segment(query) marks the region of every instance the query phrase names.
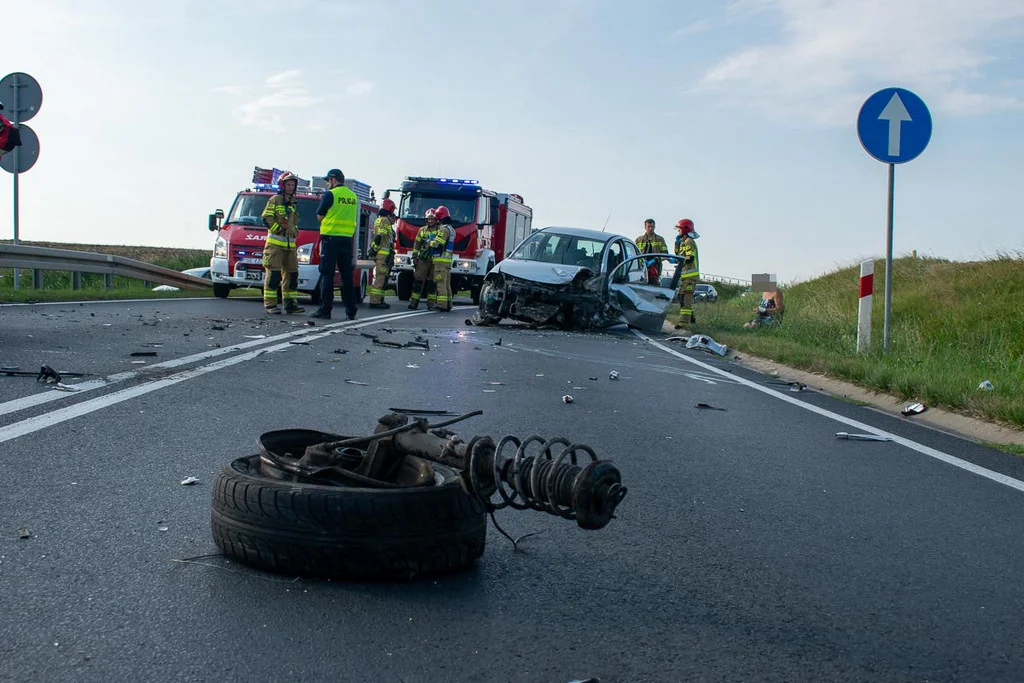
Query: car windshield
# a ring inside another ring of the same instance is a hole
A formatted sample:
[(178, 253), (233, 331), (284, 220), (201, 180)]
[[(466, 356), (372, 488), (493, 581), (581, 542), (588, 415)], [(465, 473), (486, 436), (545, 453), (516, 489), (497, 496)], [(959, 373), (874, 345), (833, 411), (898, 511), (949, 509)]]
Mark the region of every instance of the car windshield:
[(414, 225), (422, 225), (426, 223), (425, 212), (429, 209), (435, 209), (443, 204), (449, 210), (453, 224), (457, 226), (476, 222), (476, 198), (457, 198), (436, 194), (426, 194), (418, 192), (403, 194), (399, 211), (400, 218)]
[(600, 273), (602, 252), (605, 242), (551, 232), (539, 232), (531, 236), (515, 249), (510, 258), (521, 260), (585, 267)]
[[(224, 224), (239, 224), (265, 228), (262, 218), (262, 213), (270, 197), (269, 195), (251, 194), (240, 194), (236, 198)], [(299, 214), (299, 229), (319, 231), (319, 225), (316, 219), (316, 212), (319, 205), (319, 198), (298, 198), (296, 201)]]

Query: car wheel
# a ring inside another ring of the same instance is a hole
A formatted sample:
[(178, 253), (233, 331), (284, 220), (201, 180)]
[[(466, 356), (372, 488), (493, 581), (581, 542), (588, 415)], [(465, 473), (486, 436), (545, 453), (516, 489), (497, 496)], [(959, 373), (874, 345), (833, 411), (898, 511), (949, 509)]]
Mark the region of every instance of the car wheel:
[(212, 521), (213, 540), (226, 555), (245, 564), (276, 573), (334, 579), (410, 579), (420, 575), (450, 572), (472, 566), (485, 550), (486, 512), (482, 502), (464, 492), (455, 469), (433, 464), (438, 481), (434, 486), (384, 489), (322, 485), (276, 480), (259, 474), (259, 454), (237, 459), (218, 473), (213, 482)]
[(357, 294), (357, 299), (358, 303), (363, 303), (367, 293), (367, 276), (364, 271), (360, 279), (360, 283)]
[(473, 323), (482, 326), (500, 323), (501, 317), (493, 314), (488, 311), (489, 299), (493, 292), (497, 287), (493, 282), (485, 282), (481, 287), (480, 293), (477, 298), (478, 310), (473, 319)]
[(213, 292), (216, 297), (221, 298), (227, 298), (232, 288), (231, 284), (217, 283), (213, 283)]

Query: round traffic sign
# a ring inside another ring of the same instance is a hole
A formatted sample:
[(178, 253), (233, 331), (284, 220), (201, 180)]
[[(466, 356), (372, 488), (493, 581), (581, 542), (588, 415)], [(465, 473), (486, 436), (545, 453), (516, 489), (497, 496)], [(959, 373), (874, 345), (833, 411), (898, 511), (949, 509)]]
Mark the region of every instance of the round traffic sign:
[[(34, 117), (41, 106), (42, 100), (42, 92), (39, 83), (30, 75), (16, 71), (0, 79), (0, 101), (4, 106), (4, 115), (13, 122), (18, 123), (27, 121)], [(15, 110), (15, 91), (17, 91), (17, 107)]]
[(0, 168), (10, 173), (14, 173), (15, 167), (15, 158), (17, 155), (18, 173), (23, 173), (32, 168), (38, 158), (40, 146), (38, 136), (27, 124), (19, 124), (18, 129), (21, 137), (22, 145), (9, 152), (4, 153), (0, 160)]
[(886, 88), (871, 95), (862, 106), (858, 116), (857, 127), (858, 135), (862, 145), (869, 155), (884, 163), (899, 164), (911, 161), (922, 153), (929, 143), (932, 132), (932, 119), (929, 111), (922, 99), (912, 92), (901, 88)]

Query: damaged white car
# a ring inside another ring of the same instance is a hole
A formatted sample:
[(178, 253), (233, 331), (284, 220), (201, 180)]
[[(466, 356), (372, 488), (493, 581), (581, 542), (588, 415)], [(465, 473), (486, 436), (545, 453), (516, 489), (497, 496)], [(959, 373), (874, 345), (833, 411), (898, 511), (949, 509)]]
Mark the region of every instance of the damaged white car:
[(479, 325), (492, 325), (509, 318), (537, 326), (558, 326), (564, 328), (593, 329), (623, 324), (649, 331), (660, 331), (678, 285), (682, 258), (667, 254), (643, 254), (632, 240), (621, 235), (578, 228), (548, 227), (534, 233), (488, 273), (482, 286), (479, 308), (472, 322)]

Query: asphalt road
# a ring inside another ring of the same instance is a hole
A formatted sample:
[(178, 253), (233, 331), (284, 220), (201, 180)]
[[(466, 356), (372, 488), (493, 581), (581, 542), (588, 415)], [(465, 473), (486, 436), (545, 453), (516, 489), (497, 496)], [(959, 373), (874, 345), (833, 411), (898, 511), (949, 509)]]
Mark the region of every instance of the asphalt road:
[[(305, 318), (264, 316), (255, 301), (164, 301), (0, 307), (0, 364), (93, 374), (67, 380), (81, 391), (55, 391), (28, 377), (0, 377), (0, 680), (8, 681), (530, 681), (560, 683), (594, 676), (603, 681), (1012, 681), (1024, 679), (1024, 536), (1024, 461), (1006, 454), (810, 391), (794, 392), (713, 356), (660, 338), (650, 342), (623, 328), (598, 335), (464, 326), (466, 310), (414, 315), (396, 305), (397, 318), (374, 323), (364, 307), (355, 326), (341, 321), (307, 327)], [(210, 534), (210, 483), (218, 468), (252, 451), (261, 431), (303, 426), (345, 433), (367, 432), (390, 406), (485, 412), (454, 428), (461, 434), (567, 436), (616, 461), (629, 492), (614, 521), (598, 532), (537, 512), (499, 511), (497, 520), (513, 536), (539, 531), (515, 548), (491, 528), (483, 559), (468, 573), (403, 583), (335, 583), (264, 574), (218, 556)], [(381, 348), (359, 333), (408, 330), (430, 337), (431, 350)], [(889, 434), (890, 442), (838, 441), (836, 431)]]

